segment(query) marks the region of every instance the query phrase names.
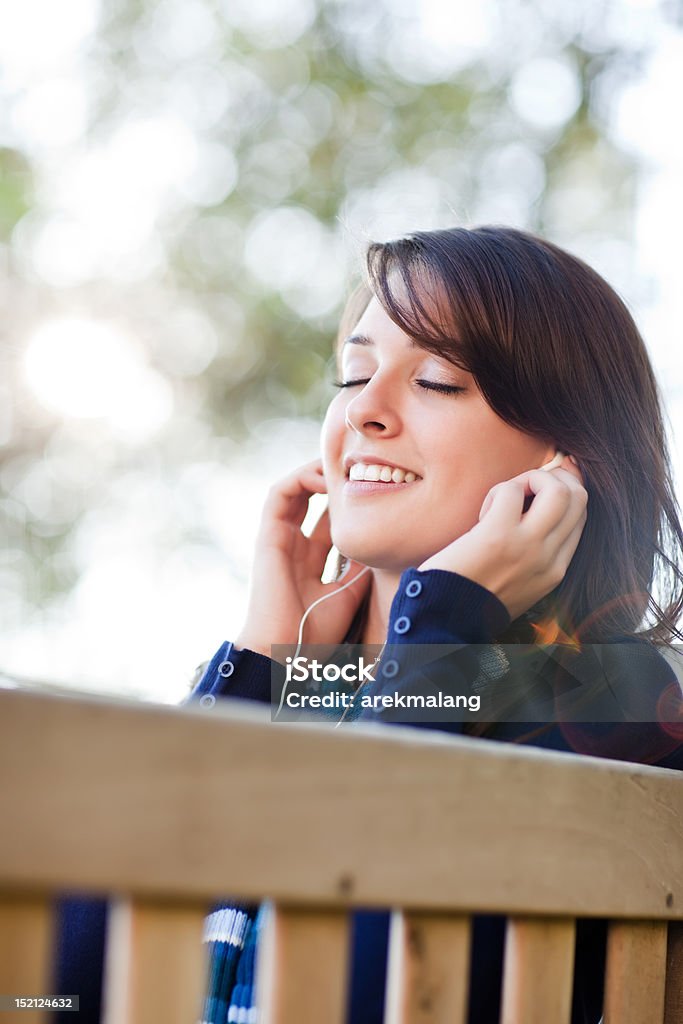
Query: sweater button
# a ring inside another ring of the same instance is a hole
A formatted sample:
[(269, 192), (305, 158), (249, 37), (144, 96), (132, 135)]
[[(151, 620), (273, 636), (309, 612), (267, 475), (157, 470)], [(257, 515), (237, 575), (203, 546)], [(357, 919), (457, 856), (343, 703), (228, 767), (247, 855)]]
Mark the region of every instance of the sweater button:
[(414, 579), (408, 583), (407, 587), (405, 592), (407, 596), (412, 597), (416, 597), (422, 592), (423, 586), (422, 582), (418, 580)]
[(393, 659), (389, 659), (382, 667), (382, 675), (387, 678), (394, 678), (398, 672), (400, 667), (399, 662)]
[(216, 702), (216, 698), (211, 694), (205, 694), (201, 697), (199, 702), (201, 706), (208, 708), (213, 707)]
[(394, 632), (398, 634), (405, 634), (410, 629), (412, 624), (410, 618), (406, 616), (400, 616), (396, 621), (394, 625)]
[(231, 661), (226, 661), (221, 663), (218, 669), (219, 674), (225, 678), (227, 678), (231, 676), (234, 670), (234, 665)]

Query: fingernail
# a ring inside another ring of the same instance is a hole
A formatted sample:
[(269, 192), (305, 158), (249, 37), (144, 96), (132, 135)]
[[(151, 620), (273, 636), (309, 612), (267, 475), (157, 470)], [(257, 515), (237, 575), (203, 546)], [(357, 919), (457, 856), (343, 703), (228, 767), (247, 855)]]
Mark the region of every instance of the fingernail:
[(571, 454), (567, 456), (573, 464), (578, 467), (578, 464), (576, 458), (572, 455)]

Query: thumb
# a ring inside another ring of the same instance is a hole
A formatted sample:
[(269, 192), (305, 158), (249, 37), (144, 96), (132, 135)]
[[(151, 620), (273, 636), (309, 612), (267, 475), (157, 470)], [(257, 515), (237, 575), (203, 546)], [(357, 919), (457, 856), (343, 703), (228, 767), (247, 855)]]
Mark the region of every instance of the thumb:
[(479, 521), (480, 523), (487, 513), (490, 508), (494, 498), (494, 491), (498, 485), (494, 485), (490, 490), (486, 496), (480, 510), (479, 515)]
[(519, 521), (524, 511), (525, 500), (535, 494), (529, 484), (529, 470), (517, 476), (495, 485), (486, 496), (479, 515), (479, 523), (484, 517), (488, 517), (488, 525), (497, 525), (504, 526)]

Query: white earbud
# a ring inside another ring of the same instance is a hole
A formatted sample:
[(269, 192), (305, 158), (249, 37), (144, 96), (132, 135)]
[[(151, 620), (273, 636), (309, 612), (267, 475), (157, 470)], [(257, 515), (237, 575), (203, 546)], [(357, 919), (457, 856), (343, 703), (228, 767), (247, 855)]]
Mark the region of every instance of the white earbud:
[(544, 471), (550, 471), (560, 466), (562, 462), (565, 457), (565, 453), (558, 450), (552, 460), (538, 468)]

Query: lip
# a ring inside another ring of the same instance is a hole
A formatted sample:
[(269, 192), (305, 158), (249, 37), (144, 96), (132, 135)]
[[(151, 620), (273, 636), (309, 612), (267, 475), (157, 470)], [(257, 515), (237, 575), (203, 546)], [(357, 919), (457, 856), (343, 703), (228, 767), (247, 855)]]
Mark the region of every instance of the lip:
[[(348, 482), (348, 474), (351, 467), (354, 463), (363, 463), (367, 465), (378, 465), (401, 469), (405, 472), (414, 472), (417, 478), (421, 480), (421, 476), (416, 471), (397, 462), (391, 462), (386, 459), (367, 453), (353, 452), (347, 454), (344, 458), (343, 463), (345, 474)], [(384, 484), (387, 488), (392, 485)], [(404, 486), (402, 484), (393, 486)], [(371, 483), (368, 480), (364, 483)]]
[(422, 478), (418, 478), (410, 483), (403, 482), (399, 483), (384, 483), (373, 481), (356, 481), (346, 480), (342, 489), (342, 493), (347, 496), (368, 496), (383, 493), (388, 493), (395, 492), (413, 487)]

